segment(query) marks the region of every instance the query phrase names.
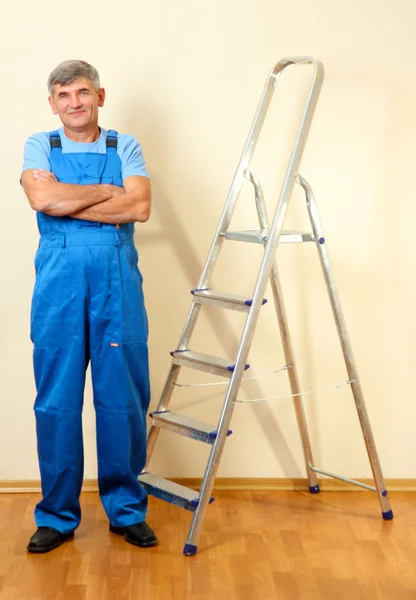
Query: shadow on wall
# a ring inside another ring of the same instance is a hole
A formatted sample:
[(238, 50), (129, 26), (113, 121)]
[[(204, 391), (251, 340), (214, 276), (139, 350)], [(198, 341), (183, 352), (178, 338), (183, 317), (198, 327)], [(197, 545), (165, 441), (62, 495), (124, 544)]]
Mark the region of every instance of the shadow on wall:
[[(155, 234), (140, 233), (140, 246), (144, 248), (162, 242), (169, 244), (172, 252), (176, 255), (191, 289), (199, 279), (203, 266), (195, 256), (191, 240), (187, 233), (186, 214), (181, 210), (176, 198), (172, 198), (159, 182), (164, 178), (159, 175), (165, 162), (165, 158), (169, 150), (161, 136), (156, 139), (152, 130), (152, 124), (157, 122), (156, 132), (169, 131), (169, 123), (159, 123), (165, 118), (161, 111), (158, 112), (156, 102), (152, 99), (152, 104), (143, 102), (142, 106), (136, 106), (128, 114), (141, 114), (140, 124), (131, 117), (125, 120), (126, 130), (137, 136), (145, 149), (149, 146), (150, 152), (146, 151), (147, 160), (153, 156), (152, 162), (154, 174), (152, 178), (152, 192), (154, 200), (154, 210), (160, 222), (162, 231)], [(283, 470), (291, 476), (301, 476), (302, 473), (286, 441), (269, 405), (265, 403), (250, 407), (268, 440), (270, 446)], [(218, 310), (215, 316), (208, 314), (209, 323), (219, 344), (224, 350), (224, 356), (233, 356), (233, 348), (237, 347), (239, 342), (234, 333), (223, 312)], [(167, 268), (165, 273), (161, 264), (159, 281), (160, 288), (157, 292), (163, 295), (169, 287), (169, 280), (173, 275)], [(194, 190), (193, 197), (205, 197), (198, 188), (202, 179), (192, 180), (189, 172), (187, 172), (186, 186)], [(253, 392), (259, 396), (263, 395), (261, 389), (253, 382)], [(178, 337), (185, 323), (177, 323)], [(172, 310), (171, 304), (167, 303), (166, 311)], [(172, 322), (175, 322), (175, 315), (172, 311)]]

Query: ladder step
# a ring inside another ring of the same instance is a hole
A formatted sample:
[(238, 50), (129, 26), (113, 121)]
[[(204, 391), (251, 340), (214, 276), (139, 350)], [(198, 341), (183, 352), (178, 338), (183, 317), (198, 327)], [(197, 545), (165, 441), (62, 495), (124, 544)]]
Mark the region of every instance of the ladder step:
[[(199, 492), (153, 474), (148, 472), (144, 472), (139, 475), (138, 479), (149, 494), (170, 503), (190, 511), (194, 512), (198, 506), (199, 502)], [(210, 498), (210, 504), (214, 501), (213, 497)]]
[[(150, 415), (153, 420), (153, 424), (161, 428), (167, 429), (174, 432), (212, 445), (217, 437), (218, 432), (216, 426), (208, 424), (181, 414), (176, 414), (169, 411), (152, 412)], [(228, 430), (227, 436), (231, 435), (232, 431)]]
[(262, 230), (229, 231), (220, 234), (224, 237), (229, 240), (239, 241), (246, 242), (262, 244), (267, 241), (267, 230)]
[[(195, 302), (202, 304), (208, 304), (212, 306), (216, 306), (244, 312), (249, 312), (253, 301), (252, 298), (242, 295), (232, 294), (225, 292), (220, 292), (210, 289), (196, 289), (191, 291), (194, 297)], [(263, 299), (262, 305), (266, 303), (268, 299)]]
[[(177, 350), (171, 353), (173, 359), (173, 363), (179, 365), (218, 375), (225, 377), (230, 378), (235, 369), (235, 364), (231, 361), (224, 359), (191, 351), (186, 349), (187, 350)], [(245, 367), (245, 371), (251, 366), (247, 363)]]
[[(225, 232), (221, 234), (224, 238), (231, 240), (262, 244), (267, 241), (268, 231), (264, 229), (262, 230), (230, 231)], [(287, 230), (282, 230), (278, 243), (311, 242), (315, 239), (312, 233), (302, 232)]]
[(315, 241), (313, 233), (309, 232), (303, 232), (288, 230), (282, 230), (281, 235), (279, 239), (279, 243), (292, 243), (307, 242), (311, 242)]

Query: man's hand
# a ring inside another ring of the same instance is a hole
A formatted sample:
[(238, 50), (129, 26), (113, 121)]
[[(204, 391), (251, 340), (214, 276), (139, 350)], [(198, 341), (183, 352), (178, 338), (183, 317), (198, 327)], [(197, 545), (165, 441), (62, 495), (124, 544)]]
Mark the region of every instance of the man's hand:
[(137, 221), (144, 222), (148, 220), (150, 213), (151, 195), (150, 182), (148, 178), (143, 176), (129, 176), (123, 180), (124, 188), (119, 188), (112, 186), (109, 187), (118, 189), (122, 195), (117, 198), (113, 198), (101, 203), (71, 214), (71, 216), (75, 218), (91, 221), (114, 224), (128, 223)]
[(58, 182), (58, 181), (55, 175), (51, 172), (44, 169), (37, 169), (32, 171), (32, 176), (36, 181), (43, 182), (51, 181), (52, 182)]

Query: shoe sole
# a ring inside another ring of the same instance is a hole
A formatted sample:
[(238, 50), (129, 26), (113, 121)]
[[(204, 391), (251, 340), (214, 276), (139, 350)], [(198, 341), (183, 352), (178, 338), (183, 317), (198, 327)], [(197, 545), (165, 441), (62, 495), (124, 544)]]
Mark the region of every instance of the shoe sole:
[(49, 552), (57, 548), (63, 544), (65, 542), (73, 538), (74, 537), (74, 533), (72, 532), (71, 534), (67, 534), (62, 541), (61, 541), (54, 545), (50, 547), (44, 548), (31, 547), (29, 544), (27, 547), (27, 551), (31, 553), (33, 553), (40, 554)]
[(158, 541), (157, 539), (147, 542), (142, 542), (140, 543), (135, 541), (128, 537), (129, 536), (125, 533), (124, 528), (120, 528), (110, 525), (109, 530), (110, 532), (124, 537), (125, 541), (133, 545), (144, 548), (151, 547), (158, 545)]

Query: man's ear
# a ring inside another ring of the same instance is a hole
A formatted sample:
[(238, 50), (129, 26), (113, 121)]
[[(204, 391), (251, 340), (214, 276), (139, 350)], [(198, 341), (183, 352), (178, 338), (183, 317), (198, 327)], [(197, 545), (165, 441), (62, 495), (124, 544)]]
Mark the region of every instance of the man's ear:
[(48, 99), (50, 105), (52, 110), (55, 115), (59, 113), (58, 112), (57, 110), (52, 96), (49, 96)]
[(105, 89), (100, 87), (97, 93), (98, 95), (98, 105), (99, 107), (103, 107), (105, 99)]

